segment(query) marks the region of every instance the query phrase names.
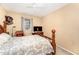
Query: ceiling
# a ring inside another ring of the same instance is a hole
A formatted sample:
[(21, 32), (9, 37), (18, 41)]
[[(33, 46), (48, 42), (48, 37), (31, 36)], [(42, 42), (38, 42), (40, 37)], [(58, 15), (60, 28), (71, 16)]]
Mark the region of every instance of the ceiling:
[(17, 12), (24, 13), (35, 16), (39, 16), (40, 17), (45, 16), (52, 12), (53, 12), (58, 9), (68, 4), (60, 3), (2, 3), (1, 6), (2, 6), (8, 11), (12, 11)]

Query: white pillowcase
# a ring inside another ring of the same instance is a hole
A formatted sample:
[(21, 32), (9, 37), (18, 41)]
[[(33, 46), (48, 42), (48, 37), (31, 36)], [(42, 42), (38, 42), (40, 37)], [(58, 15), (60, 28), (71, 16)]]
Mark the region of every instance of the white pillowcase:
[(3, 34), (0, 34), (0, 45), (4, 44), (4, 43), (9, 41), (12, 37), (9, 35), (5, 33), (1, 33)]

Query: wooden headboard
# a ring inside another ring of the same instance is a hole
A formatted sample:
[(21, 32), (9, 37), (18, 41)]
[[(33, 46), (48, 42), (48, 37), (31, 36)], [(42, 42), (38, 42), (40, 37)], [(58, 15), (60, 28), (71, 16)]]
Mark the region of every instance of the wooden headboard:
[(4, 26), (0, 25), (0, 35), (2, 33), (6, 33), (6, 31), (7, 25), (5, 21), (4, 20), (3, 25)]
[(1, 24), (0, 27), (0, 34), (4, 32), (4, 28)]

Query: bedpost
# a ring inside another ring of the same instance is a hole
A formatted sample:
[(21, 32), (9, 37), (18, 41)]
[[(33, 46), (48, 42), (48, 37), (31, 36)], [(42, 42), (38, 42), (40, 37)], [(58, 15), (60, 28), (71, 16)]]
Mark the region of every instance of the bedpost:
[(3, 21), (3, 24), (4, 32), (6, 32), (7, 26), (6, 21)]
[(51, 43), (53, 47), (54, 51), (54, 54), (56, 54), (56, 47), (55, 36), (55, 32), (56, 32), (54, 28), (52, 31), (52, 43)]

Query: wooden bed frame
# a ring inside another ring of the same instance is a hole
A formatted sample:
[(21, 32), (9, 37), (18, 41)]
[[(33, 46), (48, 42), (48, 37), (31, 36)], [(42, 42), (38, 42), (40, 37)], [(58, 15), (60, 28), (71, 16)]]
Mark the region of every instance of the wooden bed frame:
[[(51, 40), (51, 44), (53, 48), (54, 52), (51, 53), (54, 55), (56, 54), (56, 47), (55, 36), (55, 32), (56, 32), (54, 28), (52, 31), (52, 38), (50, 38), (44, 35), (41, 37), (49, 38), (47, 39)], [(3, 33), (8, 33), (6, 31), (7, 25), (5, 21), (4, 20), (3, 25), (4, 26), (0, 25), (0, 34)]]
[(50, 42), (53, 48), (54, 52), (51, 52), (51, 54), (55, 55), (56, 53), (56, 47), (55, 36), (55, 32), (56, 32), (54, 28), (51, 32), (52, 32), (52, 38), (50, 38), (44, 35), (42, 36), (50, 40)]
[(3, 25), (4, 26), (0, 25), (0, 35), (2, 33), (6, 33), (7, 25), (5, 21), (4, 20)]

